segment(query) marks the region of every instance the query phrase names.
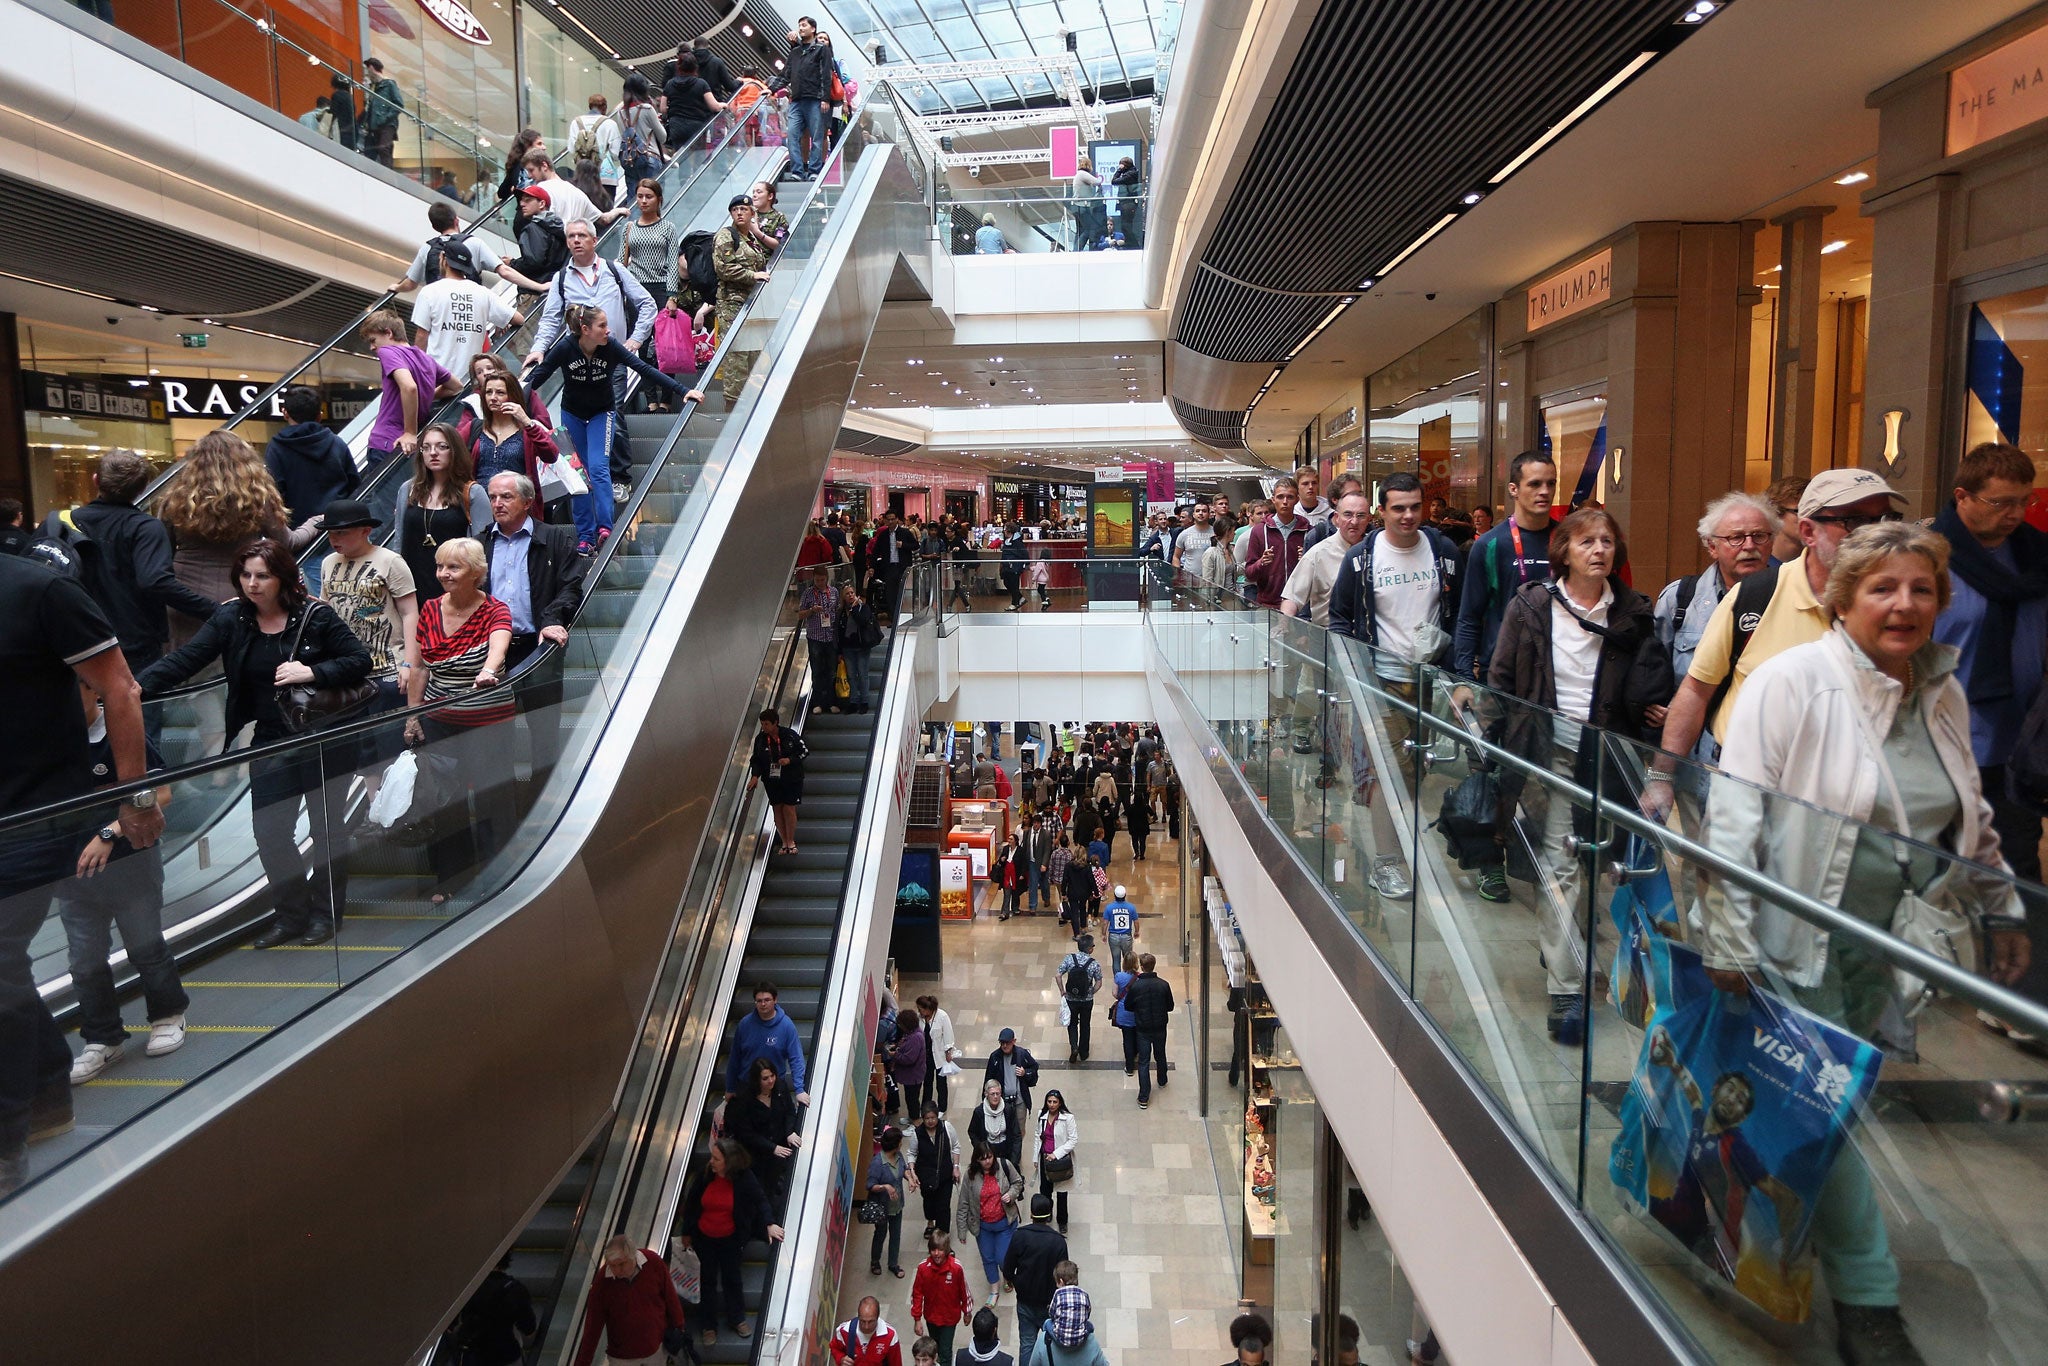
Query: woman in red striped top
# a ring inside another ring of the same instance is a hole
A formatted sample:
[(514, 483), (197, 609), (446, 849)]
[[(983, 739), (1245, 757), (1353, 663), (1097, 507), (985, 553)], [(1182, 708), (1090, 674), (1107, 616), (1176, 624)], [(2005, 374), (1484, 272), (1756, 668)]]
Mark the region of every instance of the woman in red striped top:
[(516, 701), (509, 690), (498, 690), (513, 629), (509, 608), (484, 592), (488, 571), (484, 548), (472, 538), (457, 538), (441, 543), (436, 552), (436, 574), (444, 595), (422, 604), (406, 662), (408, 702), (414, 706), (447, 698), (448, 705), (406, 723), (407, 742), (428, 747), (420, 753), (423, 780), (431, 772), (451, 806), (440, 815), (442, 832), (429, 847), (429, 861), (442, 885), (432, 898), (436, 905), (449, 900), (448, 882), (472, 872), (502, 845), (515, 823), (509, 737), (485, 729), (513, 717)]

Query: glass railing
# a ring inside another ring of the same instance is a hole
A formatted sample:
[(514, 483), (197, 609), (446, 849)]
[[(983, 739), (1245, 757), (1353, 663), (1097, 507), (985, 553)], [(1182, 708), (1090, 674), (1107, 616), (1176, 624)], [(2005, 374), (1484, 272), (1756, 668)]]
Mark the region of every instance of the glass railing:
[(1099, 198), (1078, 201), (1066, 187), (1029, 187), (941, 200), (936, 204), (937, 223), (950, 253), (957, 256), (1058, 251), (1135, 250), (1143, 247), (1146, 197), (1137, 187), (1119, 187), (1105, 182)]
[[(1715, 1360), (1830, 1361), (1837, 1305), (1898, 1306), (1924, 1360), (1935, 1363), (2032, 1360), (2033, 1324), (2048, 1314), (2048, 1253), (2035, 1234), (2047, 1209), (2048, 1067), (2032, 1038), (2048, 1038), (2048, 1009), (1914, 948), (1887, 932), (1900, 885), (1886, 850), (1906, 848), (1916, 881), (1973, 914), (2044, 905), (2048, 890), (1698, 766), (1680, 764), (1670, 822), (1644, 816), (1645, 746), (1264, 608), (1232, 592), (1153, 567), (1147, 622), (1158, 649), (1277, 829), (1341, 907), (1351, 929), (1430, 1019), (1588, 1220)], [(1846, 896), (1826, 901), (1789, 872), (1821, 858), (1809, 846), (1857, 851)], [(1704, 956), (1756, 941), (1777, 966), (1720, 990)]]
[[(729, 462), (707, 460), (729, 423), (748, 421), (760, 391), (750, 386), (724, 411), (686, 404), (587, 570), (583, 606), (561, 651), (544, 646), (506, 682), (469, 698), (488, 709), (459, 716), (434, 703), (358, 720), (292, 740), (262, 730), (254, 747), (174, 768), (154, 777), (0, 821), (0, 860), (33, 880), (11, 903), (43, 916), (27, 947), (34, 983), (46, 999), (90, 1015), (77, 992), (111, 1001), (116, 986), (94, 966), (107, 961), (107, 924), (134, 928), (139, 940), (112, 959), (124, 993), (140, 977), (154, 1018), (183, 1009), (156, 962), (158, 931), (194, 961), (180, 990), (211, 999), (192, 1011), (197, 1031), (168, 1068), (143, 1062), (139, 1039), (115, 1072), (75, 1089), (78, 1128), (30, 1148), (31, 1180), (46, 1174), (497, 894), (548, 836), (566, 809), (668, 595), (641, 587), (671, 583), (726, 476)], [(713, 368), (732, 365), (741, 381), (760, 353), (775, 357), (795, 342), (802, 301), (829, 286), (834, 244), (846, 174), (868, 145), (896, 137), (890, 107), (878, 102), (836, 150), (826, 172), (789, 211), (792, 230), (771, 276), (723, 339)], [(126, 791), (156, 786), (169, 828), (155, 849), (115, 861), (96, 879), (73, 879), (76, 862)], [(262, 924), (303, 932), (268, 952), (250, 952), (243, 936)], [(84, 981), (70, 975), (75, 953)]]

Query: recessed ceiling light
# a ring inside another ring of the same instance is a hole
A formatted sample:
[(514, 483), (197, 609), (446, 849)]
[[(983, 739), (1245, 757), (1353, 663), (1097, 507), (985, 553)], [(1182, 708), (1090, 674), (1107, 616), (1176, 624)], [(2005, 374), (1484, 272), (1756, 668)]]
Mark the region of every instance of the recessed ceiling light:
[(1820, 250), (1823, 255), (1835, 253), (1847, 248), (1850, 244), (1846, 239), (1838, 239), (1824, 245)]
[(1846, 186), (1857, 184), (1870, 179), (1870, 173), (1863, 171), (1853, 171), (1836, 179), (1835, 184)]
[(1468, 207), (1475, 205), (1485, 197), (1483, 192), (1473, 191), (1462, 196), (1460, 203)]

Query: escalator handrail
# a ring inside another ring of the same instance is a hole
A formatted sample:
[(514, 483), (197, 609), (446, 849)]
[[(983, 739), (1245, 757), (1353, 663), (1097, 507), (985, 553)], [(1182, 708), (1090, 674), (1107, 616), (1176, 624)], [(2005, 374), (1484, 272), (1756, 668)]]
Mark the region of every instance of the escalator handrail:
[[(447, 708), (446, 698), (350, 720), (313, 732), (234, 750), (100, 788), (94, 791), (0, 817), (0, 838), (20, 829), (89, 812), (102, 812), (128, 794), (195, 778), (312, 744), (325, 745)], [(681, 406), (671, 432), (651, 460), (647, 476), (637, 483), (626, 508), (615, 517), (615, 526), (630, 526), (655, 486), (655, 478), (684, 434), (699, 405), (688, 401)], [(496, 686), (481, 690), (476, 696), (514, 700), (519, 682), (562, 652), (561, 647), (546, 642)], [(604, 571), (627, 537), (616, 535), (607, 538), (590, 557), (584, 576), (585, 600), (600, 587)], [(738, 315), (703, 373), (714, 374), (733, 347), (759, 294), (758, 289)], [(807, 183), (807, 191), (790, 221), (793, 230), (812, 208), (823, 179)]]

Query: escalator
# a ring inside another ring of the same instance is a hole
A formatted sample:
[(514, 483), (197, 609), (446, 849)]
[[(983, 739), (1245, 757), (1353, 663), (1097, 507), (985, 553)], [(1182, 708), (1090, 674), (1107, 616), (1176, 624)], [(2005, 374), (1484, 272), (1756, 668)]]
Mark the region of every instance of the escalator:
[[(194, 945), (210, 955), (187, 979), (219, 995), (193, 1007), (194, 1041), (173, 1060), (124, 1060), (115, 1088), (79, 1091), (81, 1131), (32, 1149), (32, 1181), (0, 1207), (0, 1327), (25, 1360), (51, 1355), (92, 1309), (72, 1268), (142, 1220), (175, 1232), (180, 1254), (141, 1280), (100, 1346), (184, 1359), (390, 1360), (411, 1356), (514, 1231), (572, 1187), (622, 1107), (621, 1065), (661, 988), (661, 963), (694, 919), (679, 897), (707, 831), (756, 669), (745, 646), (771, 624), (866, 340), (901, 256), (924, 248), (916, 169), (901, 157), (893, 105), (873, 101), (797, 212), (776, 272), (726, 338), (720, 355), (759, 353), (733, 407), (633, 422), (648, 459), (616, 535), (593, 560), (588, 605), (564, 651), (559, 760), (550, 771), (513, 771), (528, 790), (519, 824), (459, 877), (447, 904), (429, 907), (416, 852), (373, 833), (347, 855), (351, 909), (338, 941), (288, 954), (247, 952), (236, 945), (253, 920), (216, 919)], [(318, 759), (329, 817), (352, 819), (364, 796), (364, 744), (408, 718), (399, 713), (161, 774), (177, 809), (253, 758)], [(248, 824), (228, 818), (169, 852), (165, 922), (179, 897), (225, 903), (250, 892)], [(66, 831), (92, 819), (94, 803), (69, 803), (0, 822), (0, 831)], [(533, 681), (518, 675), (500, 687), (523, 698)], [(516, 754), (522, 722), (498, 736)]]

